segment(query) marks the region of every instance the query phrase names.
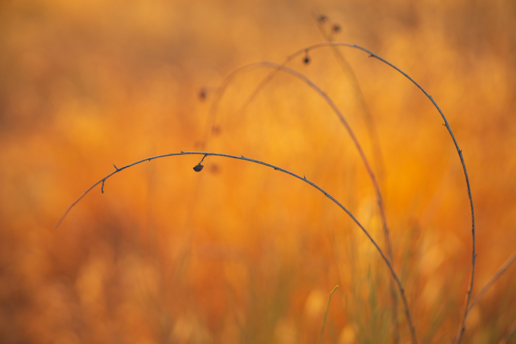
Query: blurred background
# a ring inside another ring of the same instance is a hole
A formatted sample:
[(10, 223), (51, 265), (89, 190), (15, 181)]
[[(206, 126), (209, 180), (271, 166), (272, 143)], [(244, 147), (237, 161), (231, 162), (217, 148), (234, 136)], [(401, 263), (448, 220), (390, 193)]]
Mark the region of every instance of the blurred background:
[[(107, 180), (102, 194), (98, 186), (74, 207), (58, 228), (54, 227), (64, 212), (87, 188), (119, 167), (153, 155), (194, 150), (242, 155), (280, 166), (314, 181), (346, 206), (386, 251), (378, 202), (371, 180), (348, 134), (321, 95), (294, 76), (278, 72), (251, 100), (250, 96), (271, 70), (258, 66), (243, 70), (230, 79), (222, 94), (218, 88), (233, 70), (257, 61), (283, 62), (288, 55), (313, 44), (332, 40), (358, 44), (386, 58), (418, 81), (441, 106), (463, 151), (471, 183), (477, 223), (477, 261), (474, 297), (516, 249), (516, 2), (508, 0), (478, 1), (349, 0), (191, 1), (186, 0), (120, 1), (4, 0), (0, 10), (0, 343), (314, 343), (318, 340), (330, 291), (339, 284), (330, 303), (324, 343), (408, 343), (411, 337), (399, 298), (395, 307), (390, 294), (390, 273), (377, 251), (345, 213), (317, 190), (273, 169), (236, 160), (207, 156), (202, 173), (192, 171), (202, 156), (179, 156), (137, 165)], [(465, 180), (456, 150), (437, 110), (413, 84), (388, 66), (356, 49), (323, 47), (298, 56), (287, 65), (308, 77), (334, 101), (353, 129), (372, 166), (383, 196), (387, 223), (390, 228), (394, 266), (404, 286), (420, 343), (451, 342), (460, 325), (471, 268), (471, 220)], [(516, 343), (514, 332), (516, 313), (516, 267), (512, 265), (471, 311), (463, 343)]]

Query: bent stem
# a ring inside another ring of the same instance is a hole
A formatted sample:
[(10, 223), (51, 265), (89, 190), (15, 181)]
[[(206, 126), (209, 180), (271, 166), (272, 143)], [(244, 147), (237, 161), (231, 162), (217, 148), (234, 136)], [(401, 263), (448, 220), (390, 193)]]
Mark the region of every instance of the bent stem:
[(331, 300), (331, 298), (333, 294), (339, 286), (337, 284), (332, 291), (330, 293), (327, 305), (324, 316), (320, 335), (319, 337), (318, 344), (321, 344), (323, 336), (327, 318), (327, 316)]
[(304, 176), (302, 177), (285, 169), (279, 167), (262, 161), (240, 156), (219, 153), (205, 152), (181, 152), (177, 153), (172, 153), (149, 157), (119, 168), (115, 166), (115, 171), (109, 174), (94, 184), (83, 193), (77, 200), (73, 202), (60, 219), (56, 225), (57, 228), (74, 206), (81, 200), (94, 188), (100, 184), (102, 193), (104, 190), (104, 186), (107, 179), (120, 172), (126, 169), (139, 164), (157, 159), (176, 156), (191, 155), (204, 155), (203, 160), (209, 156), (215, 156), (241, 160), (269, 167), (298, 179), (308, 184), (318, 190), (343, 210), (359, 227), (380, 254), (395, 281), (401, 296), (405, 309), (405, 313), (412, 338), (412, 343), (417, 343), (416, 334), (404, 289), (401, 282), (396, 273), (390, 261), (376, 242), (365, 228), (348, 209), (327, 192)]
[(455, 137), (446, 117), (431, 95), (425, 90), (419, 84), (403, 71), (391, 63), (366, 49), (356, 45), (346, 45), (361, 50), (370, 54), (370, 56), (379, 60), (393, 68), (410, 80), (415, 85), (422, 91), (433, 104), (440, 114), (449, 133), (452, 139), (460, 159), (462, 166), (466, 182), (471, 214), (472, 230), (471, 228), (472, 236), (472, 261), (471, 274), (464, 313), (459, 328), (459, 332), (454, 341), (454, 343), (461, 343), (465, 330), (465, 322), (469, 312), (469, 306), (474, 285), (475, 270), (476, 262), (476, 245), (475, 222), (474, 208), (471, 188), (466, 166), (462, 152)]

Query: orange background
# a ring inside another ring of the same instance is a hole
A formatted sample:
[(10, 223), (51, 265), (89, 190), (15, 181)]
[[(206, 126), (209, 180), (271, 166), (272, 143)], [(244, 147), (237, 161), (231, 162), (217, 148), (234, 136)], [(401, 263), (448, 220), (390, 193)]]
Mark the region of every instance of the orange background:
[[(337, 205), (306, 184), (271, 169), (246, 162), (207, 156), (202, 173), (191, 171), (202, 156), (171, 157), (135, 166), (107, 180), (102, 195), (98, 186), (73, 208), (58, 229), (55, 225), (68, 206), (91, 185), (119, 167), (153, 155), (203, 149), (262, 160), (305, 176), (346, 205), (383, 248), (381, 225), (373, 186), (347, 132), (318, 93), (296, 78), (280, 73), (241, 111), (243, 105), (270, 70), (259, 68), (237, 74), (228, 86), (218, 106), (214, 129), (210, 127), (210, 108), (225, 77), (240, 66), (259, 61), (282, 62), (290, 53), (325, 40), (315, 16), (325, 13), (331, 21), (320, 24), (327, 34), (332, 22), (341, 26), (332, 39), (361, 45), (392, 62), (418, 81), (441, 106), (463, 151), (472, 186), (477, 225), (476, 294), (516, 248), (516, 96), (516, 3), (509, 1), (285, 1), (103, 1), (2, 1), (0, 20), (0, 343), (316, 343), (330, 291), (338, 284), (329, 308), (324, 340), (328, 343), (392, 343), (394, 334), (388, 270), (364, 234)], [(420, 343), (450, 342), (460, 326), (471, 267), (471, 222), (465, 181), (458, 155), (436, 109), (415, 86), (393, 69), (355, 49), (339, 48), (357, 78), (377, 130), (383, 163), (374, 158), (374, 143), (368, 133), (360, 98), (330, 47), (309, 52), (310, 64), (303, 64), (303, 54), (288, 65), (307, 76), (333, 99), (353, 128), (377, 174), (383, 194), (394, 254), (394, 267), (403, 282)], [(512, 265), (475, 307), (468, 318), (464, 343), (496, 343), (510, 332), (516, 318), (516, 268)], [(411, 340), (400, 303), (397, 316), (402, 344)]]

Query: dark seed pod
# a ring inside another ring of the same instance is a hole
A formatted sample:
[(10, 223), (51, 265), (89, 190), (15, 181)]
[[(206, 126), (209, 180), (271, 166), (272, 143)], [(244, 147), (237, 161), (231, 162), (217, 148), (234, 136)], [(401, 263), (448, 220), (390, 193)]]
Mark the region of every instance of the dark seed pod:
[(200, 100), (201, 100), (201, 101), (206, 99), (207, 94), (206, 93), (206, 88), (205, 90), (204, 88), (200, 90), (198, 95)]
[(303, 60), (304, 63), (307, 64), (310, 62), (310, 59), (308, 55), (307, 54)]
[(204, 166), (199, 163), (199, 165), (198, 163), (195, 167), (194, 165), (194, 169), (193, 167), (194, 171), (199, 172), (203, 169)]
[(332, 28), (333, 32), (336, 33), (340, 32), (341, 30), (341, 28), (339, 24), (334, 24)]

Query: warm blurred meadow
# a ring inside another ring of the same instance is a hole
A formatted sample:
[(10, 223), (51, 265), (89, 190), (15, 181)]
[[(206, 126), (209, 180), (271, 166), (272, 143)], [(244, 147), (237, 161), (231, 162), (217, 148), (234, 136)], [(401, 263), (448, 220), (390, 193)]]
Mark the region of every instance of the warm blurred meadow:
[[(516, 248), (516, 2), (509, 0), (481, 1), (337, 0), (311, 1), (192, 1), (187, 0), (127, 1), (6, 0), (0, 3), (0, 343), (317, 343), (330, 291), (339, 284), (330, 304), (324, 343), (394, 343), (399, 322), (400, 343), (411, 342), (401, 303), (393, 323), (388, 270), (367, 238), (340, 208), (310, 186), (272, 169), (236, 160), (207, 156), (201, 174), (191, 170), (201, 156), (182, 156), (152, 161), (121, 172), (106, 182), (103, 195), (98, 186), (75, 207), (57, 229), (55, 225), (67, 207), (91, 185), (118, 167), (154, 155), (195, 149), (253, 157), (286, 168), (315, 182), (347, 206), (384, 248), (380, 218), (371, 181), (346, 131), (319, 94), (294, 77), (279, 72), (244, 109), (248, 97), (270, 70), (256, 67), (236, 75), (220, 100), (215, 121), (210, 124), (210, 112), (218, 87), (234, 69), (258, 61), (282, 62), (292, 52), (325, 40), (319, 25), (328, 33), (332, 22), (341, 25), (333, 39), (364, 46), (406, 71), (432, 95), (446, 115), (465, 156), (476, 209), (478, 255), (474, 297)], [(310, 64), (303, 64), (303, 54), (288, 65), (307, 76), (333, 99), (356, 133), (379, 179), (391, 234), (395, 267), (404, 285), (420, 343), (450, 343), (460, 326), (471, 269), (471, 220), (466, 187), (459, 157), (436, 109), (417, 88), (393, 69), (357, 50), (338, 48), (358, 79), (364, 100), (330, 47), (309, 52)], [(516, 269), (513, 264), (482, 298), (469, 315), (463, 343), (515, 343), (516, 299)], [(365, 110), (371, 112), (378, 137), (381, 160), (369, 133)], [(319, 24), (315, 17), (323, 13), (332, 21)]]

